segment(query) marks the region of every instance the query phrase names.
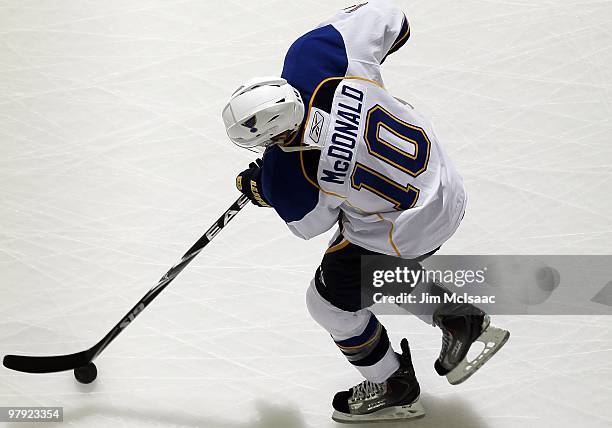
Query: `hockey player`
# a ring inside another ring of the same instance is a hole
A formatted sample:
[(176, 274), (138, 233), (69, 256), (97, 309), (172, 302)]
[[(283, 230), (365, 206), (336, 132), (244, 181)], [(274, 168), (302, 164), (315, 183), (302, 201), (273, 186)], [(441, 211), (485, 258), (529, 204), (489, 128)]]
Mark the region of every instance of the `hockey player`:
[[(404, 13), (387, 0), (372, 0), (346, 8), (295, 41), (286, 55), (281, 78), (256, 78), (238, 87), (222, 112), (229, 139), (242, 148), (265, 148), (263, 159), (253, 163), (237, 176), (236, 187), (260, 207), (273, 207), (295, 235), (307, 240), (339, 225), (307, 292), (307, 307), (313, 318), (330, 334), (340, 350), (366, 379), (358, 385), (335, 395), (333, 419), (340, 422), (378, 421), (418, 417), (425, 414), (419, 401), (420, 389), (414, 372), (407, 340), (401, 340), (401, 354), (394, 352), (384, 327), (373, 313), (362, 306), (360, 290), (360, 260), (362, 255), (384, 254), (419, 261), (434, 253), (458, 228), (466, 207), (466, 196), (462, 179), (445, 153), (429, 121), (409, 105), (391, 96), (384, 88), (380, 68), (389, 55), (401, 48), (410, 36), (410, 27)], [(472, 305), (441, 305), (427, 321), (443, 330), (443, 346), (434, 368), (452, 383), (459, 383), (471, 375), (501, 347), (508, 337), (507, 331), (490, 326), (488, 316)], [(476, 360), (468, 364), (466, 354), (476, 339), (488, 344)], [(423, 284), (430, 294), (445, 294), (447, 290), (436, 284)]]

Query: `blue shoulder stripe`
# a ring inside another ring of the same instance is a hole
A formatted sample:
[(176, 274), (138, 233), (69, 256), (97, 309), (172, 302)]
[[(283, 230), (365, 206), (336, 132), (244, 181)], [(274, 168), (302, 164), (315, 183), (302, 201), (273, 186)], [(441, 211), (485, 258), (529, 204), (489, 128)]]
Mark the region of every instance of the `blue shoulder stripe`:
[(320, 82), (329, 77), (345, 76), (348, 69), (348, 60), (344, 40), (336, 28), (331, 25), (327, 25), (308, 32), (293, 43), (286, 55), (282, 75), (280, 75), (300, 92), (307, 106), (313, 93)]
[[(316, 180), (320, 152), (315, 150), (301, 152), (284, 152), (278, 147), (271, 147), (265, 152), (262, 173), (263, 194), (285, 222), (299, 221), (316, 208), (319, 198), (319, 189), (310, 182)], [(286, 55), (282, 75), (292, 86), (299, 90), (306, 106), (308, 106), (313, 93), (322, 81), (330, 77), (345, 76), (348, 69), (348, 61), (344, 41), (340, 33), (330, 24), (308, 32), (293, 43)], [(301, 141), (304, 123), (297, 139)]]

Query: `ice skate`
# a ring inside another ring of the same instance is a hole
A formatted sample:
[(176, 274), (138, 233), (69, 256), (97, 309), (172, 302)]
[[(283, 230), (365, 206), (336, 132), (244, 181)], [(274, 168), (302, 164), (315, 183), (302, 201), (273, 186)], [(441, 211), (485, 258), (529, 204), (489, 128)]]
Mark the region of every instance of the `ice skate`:
[[(507, 331), (490, 325), (490, 317), (479, 309), (470, 304), (448, 304), (434, 314), (434, 324), (443, 331), (442, 348), (439, 357), (436, 361), (434, 367), (439, 375), (446, 376), (450, 384), (457, 384), (464, 382), (486, 363), (506, 342), (511, 334)], [(473, 360), (468, 360), (467, 355), (472, 344), (477, 341), (485, 345), (481, 352)]]
[(382, 383), (374, 383), (367, 380), (347, 391), (338, 392), (335, 396), (333, 402), (334, 411), (332, 418), (335, 422), (347, 423), (379, 422), (410, 419), (424, 416), (425, 412), (419, 401), (420, 388), (414, 372), (407, 340), (403, 339), (401, 343), (402, 355), (399, 355), (400, 361), (400, 367), (388, 380)]

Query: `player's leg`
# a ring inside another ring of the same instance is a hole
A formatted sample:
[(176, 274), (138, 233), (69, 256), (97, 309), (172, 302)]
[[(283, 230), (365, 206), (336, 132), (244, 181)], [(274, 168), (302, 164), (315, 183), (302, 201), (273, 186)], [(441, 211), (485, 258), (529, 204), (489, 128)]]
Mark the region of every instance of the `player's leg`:
[[(435, 369), (440, 376), (446, 376), (448, 381), (452, 384), (459, 384), (466, 380), (487, 362), (506, 342), (510, 335), (508, 331), (494, 326), (490, 324), (490, 317), (483, 311), (471, 304), (448, 303), (443, 305), (434, 312), (433, 319), (434, 325), (440, 328), (443, 334), (441, 352), (434, 365)], [(468, 361), (468, 353), (474, 342), (480, 342), (482, 346), (478, 354)]]
[(384, 327), (370, 310), (361, 308), (360, 259), (368, 251), (345, 241), (340, 237), (326, 253), (307, 293), (307, 306), (314, 319), (331, 334), (333, 340), (351, 364), (357, 368), (366, 380), (353, 388), (337, 393), (333, 401), (334, 411), (333, 418), (340, 422), (350, 422), (377, 421), (410, 418), (425, 415), (422, 407), (418, 401), (420, 390), (413, 368), (407, 341), (402, 341), (402, 355), (396, 354), (393, 350)]
[(306, 300), (308, 309), (313, 319), (329, 333), (340, 351), (353, 366), (361, 373), (363, 377), (374, 382), (382, 382), (399, 368), (399, 360), (390, 343), (385, 327), (381, 324), (376, 316), (366, 309), (354, 311), (347, 311), (339, 308), (319, 295), (314, 279), (307, 292)]
[[(471, 304), (445, 303), (445, 296), (450, 296), (452, 292), (444, 286), (434, 282), (418, 284), (413, 290), (420, 294), (425, 293), (431, 296), (438, 296), (441, 303), (435, 304), (411, 304), (402, 306), (422, 320), (441, 329), (442, 333), (442, 347), (439, 356), (434, 365), (435, 369), (439, 375), (446, 376), (450, 384), (457, 384), (466, 380), (488, 361), (506, 342), (509, 337), (509, 332), (491, 325), (489, 316), (482, 310)], [(470, 349), (475, 342), (481, 342), (482, 346), (479, 353), (469, 360), (467, 356)]]

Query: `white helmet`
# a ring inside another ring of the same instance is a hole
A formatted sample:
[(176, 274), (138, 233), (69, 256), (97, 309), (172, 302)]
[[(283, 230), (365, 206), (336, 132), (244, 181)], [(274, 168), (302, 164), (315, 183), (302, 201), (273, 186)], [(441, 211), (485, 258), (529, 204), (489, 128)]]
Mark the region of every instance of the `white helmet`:
[(300, 93), (284, 79), (275, 77), (260, 77), (249, 80), (236, 90), (223, 110), (222, 115), (229, 138), (237, 145), (244, 148), (265, 147), (272, 143), (272, 138), (287, 131), (296, 130), (300, 125), (304, 116), (304, 106)]

